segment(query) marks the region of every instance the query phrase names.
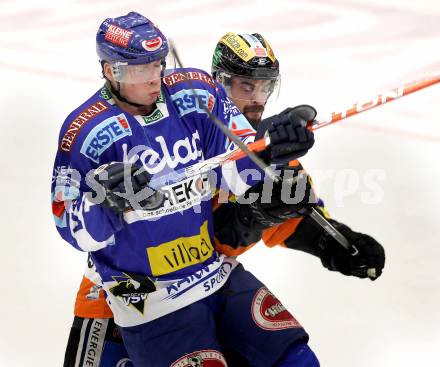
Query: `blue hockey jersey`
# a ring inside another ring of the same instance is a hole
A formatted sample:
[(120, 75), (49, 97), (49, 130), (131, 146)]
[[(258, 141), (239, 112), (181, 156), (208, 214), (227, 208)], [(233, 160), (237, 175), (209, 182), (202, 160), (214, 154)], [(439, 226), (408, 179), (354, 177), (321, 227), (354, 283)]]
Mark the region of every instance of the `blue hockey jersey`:
[(196, 174), (176, 182), (164, 181), (161, 189), (167, 198), (161, 207), (153, 211), (132, 210), (119, 215), (94, 203), (90, 198), (90, 189), (87, 175), (101, 165), (112, 161), (131, 162), (141, 165), (156, 178), (178, 171), (232, 149), (232, 144), (208, 117), (201, 107), (203, 102), (216, 117), (244, 140), (252, 140), (254, 133), (249, 123), (228, 98), (223, 88), (206, 73), (197, 69), (177, 69), (174, 73), (163, 78), (161, 89), (154, 111), (147, 116), (134, 116), (120, 109), (115, 103), (110, 92), (105, 86), (69, 115), (61, 128), (52, 182), (52, 208), (57, 228), (62, 237), (77, 249), (90, 252), (107, 294), (107, 300), (119, 326), (131, 326), (146, 322), (178, 309), (213, 293), (222, 286), (237, 263), (234, 259), (218, 255), (213, 246), (212, 193), (225, 185), (236, 194), (241, 194), (251, 185), (262, 179), (262, 173), (246, 158), (216, 170), (216, 180), (206, 173)]

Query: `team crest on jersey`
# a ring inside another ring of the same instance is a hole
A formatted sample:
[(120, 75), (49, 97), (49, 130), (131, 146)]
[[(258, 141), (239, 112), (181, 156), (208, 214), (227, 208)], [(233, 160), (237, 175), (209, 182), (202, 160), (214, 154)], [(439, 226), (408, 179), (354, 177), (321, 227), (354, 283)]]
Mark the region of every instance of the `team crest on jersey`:
[(203, 350), (187, 354), (180, 358), (176, 361), (172, 363), (170, 367), (226, 367), (227, 365), (226, 361), (222, 353), (218, 351), (214, 350)]
[(297, 320), (289, 313), (278, 299), (266, 288), (262, 287), (257, 292), (254, 297), (252, 305), (252, 316), (255, 323), (261, 328), (267, 330), (280, 330), (290, 328), (300, 328), (301, 326)]
[(114, 276), (112, 277), (118, 284), (110, 288), (109, 291), (116, 297), (121, 299), (127, 307), (131, 307), (135, 309), (143, 315), (144, 314), (145, 302), (148, 296), (148, 294), (156, 290), (154, 282), (148, 277), (123, 273), (125, 276)]

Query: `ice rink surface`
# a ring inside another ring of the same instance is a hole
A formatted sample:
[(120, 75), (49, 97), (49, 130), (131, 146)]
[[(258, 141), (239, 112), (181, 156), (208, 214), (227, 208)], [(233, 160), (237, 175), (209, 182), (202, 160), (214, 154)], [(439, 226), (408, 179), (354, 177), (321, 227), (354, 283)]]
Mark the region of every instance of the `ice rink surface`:
[[(58, 236), (51, 216), (49, 187), (59, 128), (67, 114), (92, 94), (101, 84), (94, 42), (95, 32), (103, 19), (135, 10), (149, 17), (175, 42), (185, 65), (209, 69), (215, 43), (226, 31), (262, 33), (270, 42), (281, 64), (282, 86), (279, 102), (269, 107), (266, 116), (285, 107), (305, 103), (315, 105), (320, 113), (330, 112), (381, 91), (430, 74), (440, 70), (440, 2), (431, 0), (234, 1), (193, 0), (181, 1), (115, 1), (111, 0), (45, 1), (0, 0), (1, 199), (1, 275), (3, 282), (0, 306), (0, 366), (61, 366), (72, 315), (73, 304), (87, 256), (73, 249)], [(440, 216), (439, 212), (440, 194), (440, 86), (436, 86), (317, 131), (315, 146), (302, 161), (312, 176), (333, 217), (377, 238), (386, 248), (387, 264), (383, 275), (376, 283), (326, 271), (316, 258), (281, 248), (269, 249), (260, 245), (242, 257), (243, 264), (265, 282), (311, 334), (310, 344), (325, 367), (392, 367), (438, 366), (440, 362)]]

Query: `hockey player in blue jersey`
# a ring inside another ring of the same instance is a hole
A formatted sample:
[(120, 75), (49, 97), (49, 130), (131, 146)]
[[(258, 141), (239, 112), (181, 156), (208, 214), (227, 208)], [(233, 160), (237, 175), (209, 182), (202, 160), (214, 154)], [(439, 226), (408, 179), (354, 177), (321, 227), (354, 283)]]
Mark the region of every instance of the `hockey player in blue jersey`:
[[(218, 255), (213, 246), (213, 233), (211, 191), (217, 183), (202, 175), (167, 185), (156, 191), (147, 186), (153, 177), (180, 169), (225, 152), (230, 143), (212, 123), (200, 106), (202, 102), (226, 125), (251, 129), (245, 119), (229, 100), (223, 88), (206, 73), (196, 69), (177, 69), (165, 76), (164, 63), (168, 50), (167, 40), (149, 20), (134, 12), (125, 16), (104, 21), (97, 34), (97, 48), (108, 84), (69, 115), (61, 130), (55, 170), (63, 169), (66, 175), (55, 180), (52, 190), (53, 204), (57, 227), (62, 237), (77, 249), (90, 252), (103, 283), (109, 305), (120, 328), (130, 356), (135, 366), (185, 366), (197, 361), (206, 365), (226, 366), (223, 350), (232, 348), (246, 364), (258, 366), (315, 366), (319, 364), (307, 344), (308, 335), (291, 314), (279, 305), (273, 295), (234, 259)], [(296, 157), (298, 153), (285, 148), (299, 139), (287, 131), (277, 142), (283, 149), (273, 144), (266, 163), (285, 162)], [(299, 127), (284, 114), (280, 119), (275, 132)], [(234, 169), (238, 172), (247, 168), (256, 168), (244, 158)], [(218, 176), (232, 183), (225, 173), (218, 171)], [(188, 87), (189, 78), (196, 94)], [(241, 182), (245, 187), (256, 182)], [(269, 304), (272, 312), (265, 316)]]

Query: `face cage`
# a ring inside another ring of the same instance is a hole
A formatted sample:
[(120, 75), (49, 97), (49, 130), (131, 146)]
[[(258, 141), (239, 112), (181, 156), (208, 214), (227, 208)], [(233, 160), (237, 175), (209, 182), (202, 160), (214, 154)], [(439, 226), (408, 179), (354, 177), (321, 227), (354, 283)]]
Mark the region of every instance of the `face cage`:
[[(281, 83), (281, 74), (273, 78), (261, 78), (244, 76), (225, 72), (226, 71), (218, 71), (216, 74), (216, 79), (222, 84), (230, 98), (236, 100), (240, 100), (248, 102), (256, 101), (261, 103), (274, 102), (278, 100)], [(233, 80), (235, 77), (237, 81), (242, 81), (246, 84), (253, 85), (255, 86), (255, 82), (264, 81), (270, 81), (269, 86), (263, 90), (255, 90), (257, 89), (246, 91), (238, 86), (238, 92), (236, 87), (233, 88)]]

